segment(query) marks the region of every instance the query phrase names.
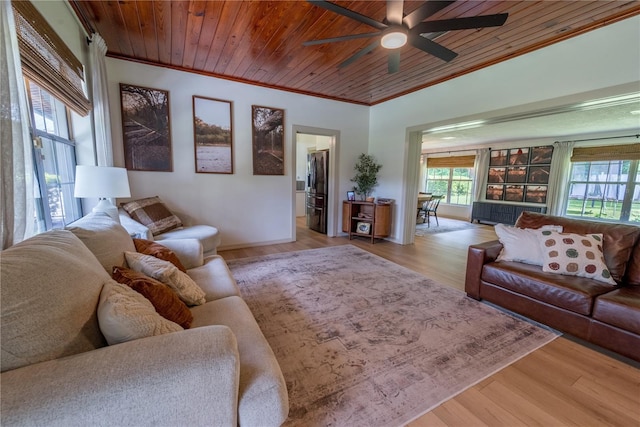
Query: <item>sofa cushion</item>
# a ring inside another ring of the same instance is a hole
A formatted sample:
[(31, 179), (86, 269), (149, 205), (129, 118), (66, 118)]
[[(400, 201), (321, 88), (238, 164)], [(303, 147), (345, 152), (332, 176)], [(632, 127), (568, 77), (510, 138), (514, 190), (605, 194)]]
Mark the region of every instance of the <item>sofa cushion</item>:
[(482, 281), (490, 283), (549, 304), (587, 316), (591, 314), (595, 297), (605, 293), (611, 291), (611, 285), (581, 277), (573, 276), (561, 276), (556, 274), (543, 272), (541, 267), (517, 262), (492, 262), (484, 265), (482, 273)]
[(640, 335), (640, 287), (633, 287), (628, 287), (620, 288), (600, 296), (596, 299), (593, 312), (593, 318), (600, 321)]
[(166, 285), (156, 280), (141, 273), (127, 268), (119, 267), (114, 267), (112, 275), (113, 279), (128, 286), (145, 297), (151, 302), (158, 314), (165, 318), (174, 322), (186, 329), (190, 327), (193, 317), (187, 306), (179, 298), (175, 292)]
[(605, 264), (602, 250), (603, 234), (586, 234), (560, 233), (552, 231), (539, 231), (540, 248), (542, 253), (542, 271), (564, 275), (569, 275), (589, 278), (615, 286), (616, 282), (611, 277), (609, 270)]
[(589, 233), (600, 234), (604, 235), (603, 251), (606, 264), (614, 280), (619, 284), (623, 281), (629, 259), (636, 244), (640, 238), (640, 227), (623, 224), (616, 224), (553, 216), (533, 212), (523, 211), (515, 225), (521, 228), (538, 228), (543, 225), (552, 224), (563, 226), (563, 231), (568, 233), (585, 234)]
[(105, 213), (100, 212), (90, 214), (73, 223), (65, 228), (74, 234), (84, 243), (100, 262), (110, 276), (113, 266), (126, 266), (124, 251), (135, 251), (135, 247), (131, 238), (128, 233), (124, 228)]
[(186, 269), (173, 251), (167, 247), (153, 241), (134, 238), (133, 241), (137, 252), (147, 255), (150, 255), (162, 260), (170, 262), (181, 271), (186, 273)]
[(271, 348), (266, 340), (247, 305), (240, 297), (232, 296), (214, 301), (210, 301), (203, 305), (191, 308), (194, 318), (192, 328), (213, 325), (227, 325), (236, 336), (240, 358), (240, 377), (238, 411), (239, 425), (254, 426), (261, 426), (280, 425), (286, 420), (288, 413), (288, 396), (285, 382), (278, 363)]
[(198, 305), (205, 303), (205, 292), (186, 274), (177, 269), (174, 265), (167, 261), (161, 260), (151, 256), (132, 252), (125, 252), (125, 256), (128, 263), (132, 269), (143, 273), (169, 286), (178, 296), (183, 301), (188, 305)]
[(168, 209), (159, 197), (155, 196), (137, 200), (122, 204), (122, 208), (135, 220), (148, 227), (151, 232), (154, 236), (168, 231), (178, 227), (182, 226), (181, 220)]
[(205, 293), (205, 297), (206, 301), (210, 301), (230, 296), (240, 296), (240, 290), (237, 284), (228, 268), (227, 264), (221, 256), (216, 255), (205, 258), (203, 266), (188, 270), (187, 274), (192, 278)]
[(37, 235), (3, 251), (0, 256), (1, 314), (1, 367), (2, 371), (92, 350), (107, 345), (100, 331), (96, 311), (103, 285), (112, 280), (93, 254), (72, 232), (61, 230), (55, 230)]
[(110, 280), (103, 286), (97, 311), (100, 328), (108, 343), (112, 345), (137, 339), (184, 330), (179, 325), (159, 315), (149, 300), (137, 292), (125, 285)]

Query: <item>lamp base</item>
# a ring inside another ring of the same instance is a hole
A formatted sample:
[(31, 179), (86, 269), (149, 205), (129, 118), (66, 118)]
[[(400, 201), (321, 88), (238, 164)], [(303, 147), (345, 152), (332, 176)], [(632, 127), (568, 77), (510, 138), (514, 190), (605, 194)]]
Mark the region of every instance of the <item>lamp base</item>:
[(115, 221), (118, 223), (120, 223), (117, 207), (112, 204), (108, 199), (100, 199), (99, 203), (92, 209), (92, 213), (98, 213), (100, 212), (105, 213)]

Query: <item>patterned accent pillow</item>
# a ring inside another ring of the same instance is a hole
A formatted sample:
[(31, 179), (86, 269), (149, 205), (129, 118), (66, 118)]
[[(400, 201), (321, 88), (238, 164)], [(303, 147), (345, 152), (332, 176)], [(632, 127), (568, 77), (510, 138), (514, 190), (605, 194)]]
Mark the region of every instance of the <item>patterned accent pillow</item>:
[(159, 335), (184, 330), (181, 326), (164, 318), (158, 314), (152, 304), (145, 297), (125, 285), (111, 280), (103, 285), (97, 312), (100, 329), (110, 346), (112, 345), (141, 338)]
[(539, 232), (539, 242), (543, 260), (542, 269), (546, 272), (590, 278), (607, 284), (616, 285), (605, 262), (603, 254), (603, 234), (588, 234), (584, 235), (568, 233), (561, 233), (547, 230)]
[(206, 294), (187, 274), (182, 272), (169, 262), (155, 258), (155, 257), (134, 252), (125, 252), (125, 257), (130, 268), (158, 280), (171, 288), (185, 304), (191, 306), (204, 304), (206, 301)]
[(182, 221), (166, 207), (158, 196), (146, 198), (126, 203), (121, 206), (133, 219), (148, 227), (153, 235), (157, 235), (182, 226)]
[(178, 268), (182, 272), (186, 273), (186, 269), (177, 256), (172, 250), (156, 242), (147, 240), (134, 238), (133, 241), (137, 252), (147, 255), (153, 256), (159, 259), (170, 262)]
[(186, 305), (179, 298), (174, 291), (164, 284), (139, 272), (126, 268), (116, 266), (113, 268), (112, 277), (119, 283), (124, 284), (141, 294), (150, 301), (158, 313), (163, 317), (178, 324), (185, 329), (189, 328), (193, 320), (193, 315)]

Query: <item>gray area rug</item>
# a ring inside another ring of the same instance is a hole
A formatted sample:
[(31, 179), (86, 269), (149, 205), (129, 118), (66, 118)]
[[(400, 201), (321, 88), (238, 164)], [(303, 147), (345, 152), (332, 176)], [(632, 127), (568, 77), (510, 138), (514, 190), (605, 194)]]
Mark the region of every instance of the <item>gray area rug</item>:
[(398, 426), (408, 422), (555, 338), (555, 333), (468, 298), (460, 291), (438, 285), (424, 276), (351, 245), (340, 246), (232, 260), (228, 264), (241, 289), (243, 295), (276, 355), (287, 383), (291, 410), (286, 426)]
[(431, 222), (430, 227), (425, 223), (416, 224), (416, 229), (415, 236), (423, 236), (447, 232), (456, 231), (478, 227), (480, 225), (466, 221), (447, 218), (438, 218), (438, 224), (433, 216), (430, 221)]

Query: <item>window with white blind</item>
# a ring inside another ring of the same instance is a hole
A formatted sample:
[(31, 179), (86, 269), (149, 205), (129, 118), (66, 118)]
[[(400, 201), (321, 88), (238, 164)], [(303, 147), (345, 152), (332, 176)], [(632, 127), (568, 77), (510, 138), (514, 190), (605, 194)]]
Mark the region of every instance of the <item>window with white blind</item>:
[(569, 186), (565, 215), (570, 216), (613, 221), (618, 222), (631, 222), (640, 223), (640, 173), (639, 169), (640, 155), (640, 144), (629, 144), (629, 145), (598, 147), (585, 147), (575, 148), (573, 152)]

